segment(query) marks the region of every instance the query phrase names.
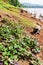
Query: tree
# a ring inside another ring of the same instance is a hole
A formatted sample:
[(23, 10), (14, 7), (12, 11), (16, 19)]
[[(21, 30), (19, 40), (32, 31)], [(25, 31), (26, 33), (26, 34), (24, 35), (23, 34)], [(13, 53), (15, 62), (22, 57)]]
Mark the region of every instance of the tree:
[(15, 6), (19, 6), (19, 1), (17, 0), (9, 0), (10, 4), (14, 5)]

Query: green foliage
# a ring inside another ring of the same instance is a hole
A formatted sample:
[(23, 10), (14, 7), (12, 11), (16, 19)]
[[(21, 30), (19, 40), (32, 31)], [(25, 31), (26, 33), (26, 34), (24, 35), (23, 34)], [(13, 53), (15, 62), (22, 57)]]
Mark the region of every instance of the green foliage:
[(18, 0), (9, 0), (9, 3), (15, 6), (19, 6), (20, 4)]
[[(36, 52), (40, 51), (40, 47), (38, 46), (37, 41), (36, 39), (32, 39), (31, 37), (27, 36), (22, 37), (23, 35), (23, 30), (21, 26), (22, 25), (16, 25), (18, 24), (13, 25), (12, 23), (8, 24), (9, 23), (5, 24), (5, 22), (3, 26), (0, 26), (0, 52), (2, 52), (2, 58), (4, 62), (5, 65), (8, 65), (8, 62), (11, 62), (13, 60), (19, 60), (20, 58), (24, 59), (28, 59), (26, 58), (30, 59), (30, 60), (35, 62), (36, 63), (38, 64), (35, 65), (40, 64), (38, 63), (37, 63), (36, 59), (36, 57), (32, 55), (34, 54), (33, 51), (35, 49), (34, 53), (36, 51), (38, 51)], [(34, 65), (32, 62), (31, 63)], [(35, 57), (35, 61), (34, 59)], [(38, 49), (36, 49), (36, 48), (37, 48)]]

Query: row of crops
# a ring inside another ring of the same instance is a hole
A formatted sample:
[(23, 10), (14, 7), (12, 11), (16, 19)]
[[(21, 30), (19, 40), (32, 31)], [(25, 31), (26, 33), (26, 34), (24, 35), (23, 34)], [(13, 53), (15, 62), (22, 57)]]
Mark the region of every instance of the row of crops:
[(0, 26), (0, 53), (3, 53), (1, 54), (2, 56), (1, 55), (3, 62), (4, 60), (4, 65), (8, 65), (8, 63), (12, 63), (10, 64), (14, 65), (14, 62), (12, 61), (19, 61), (20, 59), (27, 60), (30, 62), (30, 65), (41, 65), (40, 62), (39, 58), (38, 58), (34, 55), (40, 52), (40, 48), (39, 44), (37, 40), (32, 38), (29, 36), (25, 35), (23, 30), (25, 29), (21, 26), (23, 25), (20, 25), (13, 23), (14, 24), (10, 23), (5, 23), (5, 20), (3, 20), (2, 23), (4, 23), (4, 24)]

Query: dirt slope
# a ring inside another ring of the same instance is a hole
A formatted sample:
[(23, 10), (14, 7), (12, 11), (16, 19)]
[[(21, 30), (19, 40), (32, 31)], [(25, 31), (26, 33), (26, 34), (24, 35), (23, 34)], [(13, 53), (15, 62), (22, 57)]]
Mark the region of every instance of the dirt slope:
[[(41, 49), (41, 53), (36, 56), (39, 56), (43, 61), (43, 29), (41, 29), (40, 34), (38, 34), (32, 35), (31, 33), (33, 29), (34, 28), (28, 27), (26, 27), (26, 33), (34, 38), (35, 38), (39, 41)], [(22, 14), (22, 16), (32, 20), (34, 20), (34, 22), (40, 24), (42, 28), (43, 26), (43, 21), (42, 21), (38, 19), (33, 17), (32, 19), (32, 16), (29, 14), (25, 15), (27, 14)]]
[[(39, 42), (41, 47), (41, 53), (36, 56), (39, 56), (43, 61), (43, 28), (40, 32), (40, 34), (33, 35), (29, 32), (31, 32), (33, 28), (29, 27), (26, 27), (25, 32), (26, 30), (27, 35), (29, 35), (33, 37), (34, 38), (38, 39)], [(15, 16), (15, 15), (10, 13), (6, 13), (1, 10), (0, 11), (0, 26), (2, 24), (1, 21), (2, 19), (6, 17), (11, 20), (17, 22), (15, 21), (19, 21), (19, 18)], [(19, 12), (20, 16), (24, 17), (28, 19), (34, 20), (35, 23), (39, 23), (42, 27), (43, 26), (43, 22), (42, 22), (39, 20), (35, 18), (32, 18), (30, 14), (26, 13), (22, 13), (24, 14), (20, 13)], [(19, 61), (20, 65), (27, 65), (30, 64), (26, 61), (23, 61), (21, 60)]]

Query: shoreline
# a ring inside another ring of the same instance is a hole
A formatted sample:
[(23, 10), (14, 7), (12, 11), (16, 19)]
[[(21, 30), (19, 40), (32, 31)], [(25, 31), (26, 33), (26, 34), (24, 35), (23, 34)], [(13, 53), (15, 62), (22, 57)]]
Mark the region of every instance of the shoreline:
[(36, 14), (29, 13), (28, 11), (23, 9), (23, 8), (20, 9), (24, 11), (21, 15), (29, 19), (29, 18), (33, 20), (34, 20), (35, 23), (39, 23), (39, 26), (40, 24), (43, 28), (43, 20), (40, 19), (36, 17)]
[[(43, 15), (39, 13), (39, 14), (38, 16), (35, 10), (32, 14), (32, 12), (29, 12), (28, 8), (26, 9), (27, 8), (22, 8), (23, 10), (28, 12), (28, 14), (29, 14), (34, 18), (41, 20), (43, 23)], [(32, 9), (33, 9), (33, 8), (32, 7)]]

